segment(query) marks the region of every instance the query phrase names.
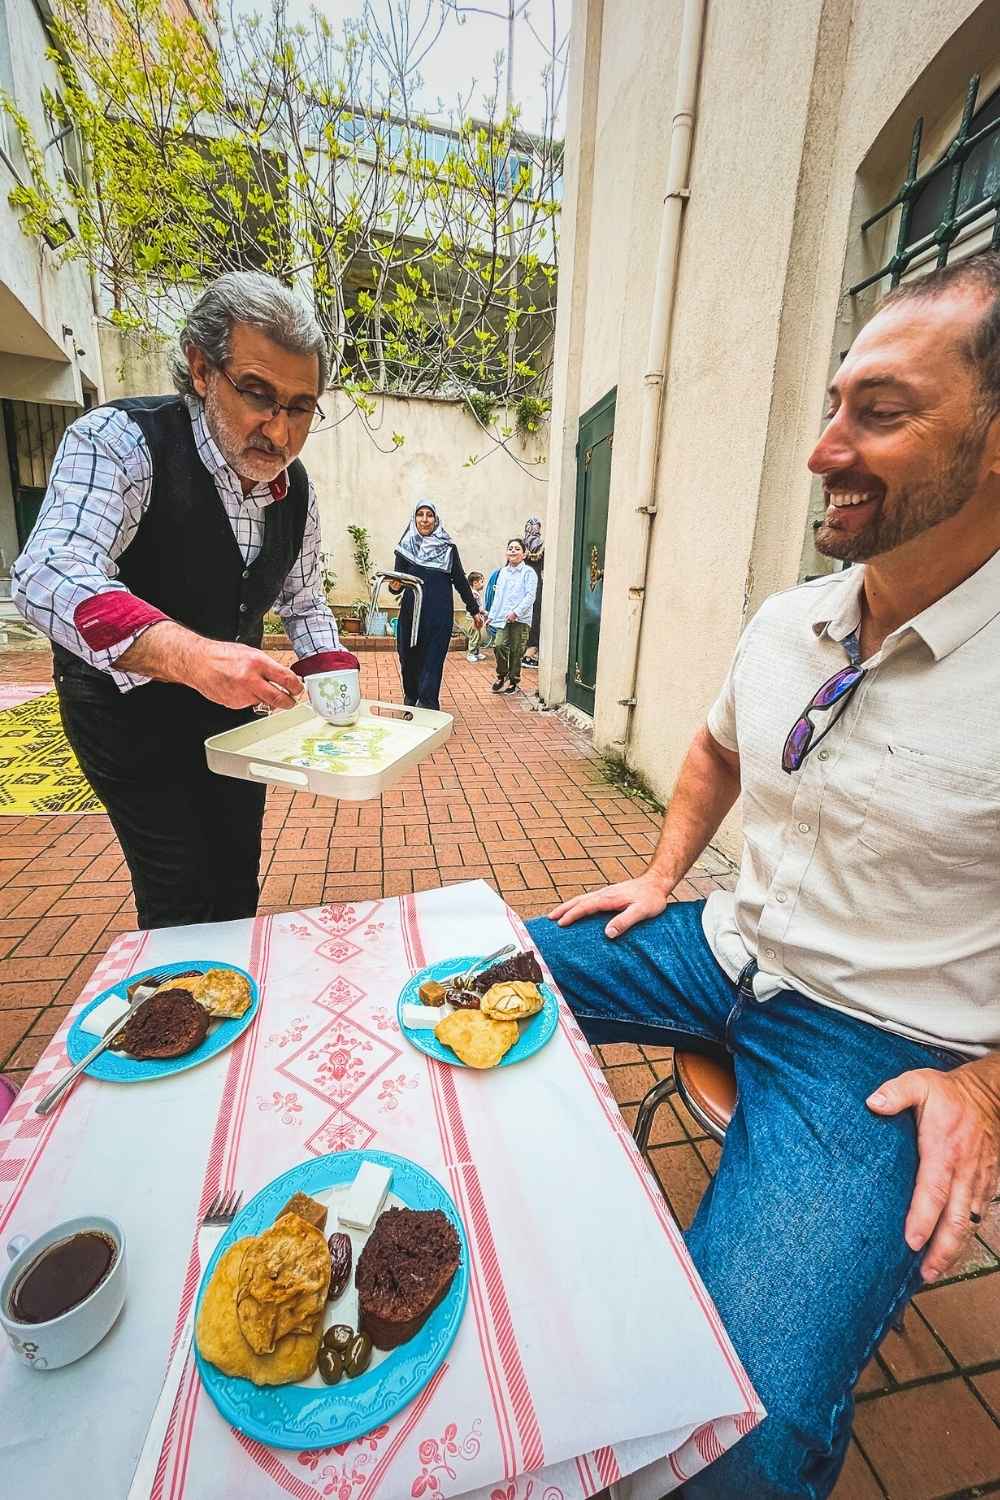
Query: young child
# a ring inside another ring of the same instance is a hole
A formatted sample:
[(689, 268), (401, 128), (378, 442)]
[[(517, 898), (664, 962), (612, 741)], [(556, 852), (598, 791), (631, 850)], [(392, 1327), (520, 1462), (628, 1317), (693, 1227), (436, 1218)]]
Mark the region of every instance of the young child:
[[(474, 663), (486, 659), (478, 652), (483, 639), (483, 631), (476, 624), (474, 615), (469, 613), (466, 617), (468, 623), (463, 626), (467, 639), (467, 660)], [(473, 571), (468, 573), (467, 578), (470, 588), (477, 601), (480, 613), (482, 610), (482, 599), (485, 582), (484, 575), (479, 572)]]
[(518, 690), (522, 659), (529, 633), (538, 581), (537, 574), (525, 564), (525, 550), (523, 540), (519, 537), (508, 540), (506, 551), (506, 564), (500, 571), (488, 616), (488, 624), (495, 629), (494, 649), (498, 679), (492, 684), (492, 692), (514, 693)]

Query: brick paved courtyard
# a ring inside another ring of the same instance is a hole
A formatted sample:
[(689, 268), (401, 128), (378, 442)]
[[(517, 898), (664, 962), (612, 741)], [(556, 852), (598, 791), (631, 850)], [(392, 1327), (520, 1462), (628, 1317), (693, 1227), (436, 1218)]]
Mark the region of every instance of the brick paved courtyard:
[[(491, 669), (450, 656), (442, 705), (456, 716), (450, 742), (377, 803), (338, 804), (298, 794), (270, 793), (265, 824), (263, 908), (276, 911), (359, 897), (391, 896), (470, 879), (487, 879), (523, 917), (543, 913), (558, 899), (641, 870), (655, 842), (660, 818), (608, 781), (585, 736), (556, 715), (530, 712), (526, 702), (490, 695)], [(835, 1500), (958, 1500), (1000, 1491), (1000, 1206), (997, 1202), (970, 1248), (961, 1276), (921, 1294), (907, 1315), (904, 1335), (890, 1334), (858, 1382), (855, 1438)], [(23, 1081), (108, 945), (135, 922), (128, 878), (115, 837), (102, 814), (74, 817), (0, 818), (0, 1068)], [(720, 1151), (678, 1103), (667, 1103), (658, 1112), (651, 1140), (650, 1158), (677, 1217), (688, 1225)], [(646, 1088), (670, 1069), (670, 1049), (611, 1046), (599, 1050), (610, 1085), (629, 1123)], [(0, 651), (0, 685), (51, 681), (48, 653)], [(374, 652), (363, 657), (365, 695), (399, 698), (395, 657)], [(710, 855), (679, 890), (681, 898), (701, 895), (732, 880), (725, 860)]]

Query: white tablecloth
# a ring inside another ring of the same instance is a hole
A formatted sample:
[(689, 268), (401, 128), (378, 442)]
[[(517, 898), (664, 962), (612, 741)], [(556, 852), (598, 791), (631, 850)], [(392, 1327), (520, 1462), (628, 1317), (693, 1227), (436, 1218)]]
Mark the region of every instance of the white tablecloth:
[(157, 1500), (296, 1496), (303, 1500), (407, 1500), (479, 1492), (488, 1500), (578, 1500), (656, 1461), (634, 1492), (663, 1495), (720, 1453), (761, 1420), (761, 1408), (585, 1040), (564, 1005), (551, 1044), (524, 1064), (485, 1073), (439, 1065), (408, 1045), (395, 1023), (396, 999), (406, 976), (435, 959), (496, 948), (524, 928), (488, 887), (478, 882), (404, 898), (333, 906), (250, 921), (125, 935), (110, 949), (79, 1003), (138, 969), (179, 960), (223, 960), (246, 966), (262, 987), (259, 1017), (234, 1047), (195, 1069), (147, 1084), (116, 1085), (85, 1078), (45, 1120), (32, 1106), (67, 1063), (62, 1031), (54, 1038), (0, 1129), (0, 1239), (40, 1233), (56, 1221), (86, 1212), (112, 1215), (126, 1229), (130, 1284), (124, 1313), (102, 1346), (75, 1365), (53, 1373), (27, 1370), (5, 1346), (0, 1357), (0, 1467), (4, 1493), (125, 1497), (175, 1339), (198, 1287), (196, 1225), (219, 1188), (240, 1187), (248, 1195), (311, 1154), (374, 1146), (408, 1156), (431, 1171), (453, 1195), (470, 1244), (470, 1295), (460, 1332), (443, 1367), (411, 1405), (364, 1439), (318, 1452), (281, 1451), (234, 1433), (218, 1415), (189, 1360), (151, 1491)]

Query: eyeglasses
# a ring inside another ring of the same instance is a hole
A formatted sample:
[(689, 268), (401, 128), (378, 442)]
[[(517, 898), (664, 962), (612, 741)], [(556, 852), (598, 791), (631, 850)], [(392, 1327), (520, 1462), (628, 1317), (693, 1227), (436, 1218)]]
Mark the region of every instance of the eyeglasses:
[[(799, 770), (807, 756), (831, 730), (865, 674), (866, 668), (852, 665), (839, 670), (818, 688), (789, 732), (782, 751), (782, 768), (787, 774)], [(811, 713), (820, 710), (828, 710), (836, 706), (837, 710), (821, 733), (815, 735), (815, 727), (810, 718)]]
[(324, 419), (324, 415), (318, 403), (285, 405), (274, 397), (242, 385), (232, 378), (222, 365), (213, 366), (221, 373), (248, 407), (258, 413), (272, 419), (281, 411), (286, 412), (290, 423), (298, 426), (320, 424)]

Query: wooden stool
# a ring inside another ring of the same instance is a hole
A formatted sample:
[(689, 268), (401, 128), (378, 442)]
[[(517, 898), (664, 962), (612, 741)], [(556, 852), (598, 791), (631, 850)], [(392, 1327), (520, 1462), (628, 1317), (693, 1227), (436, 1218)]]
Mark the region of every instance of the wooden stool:
[(700, 1126), (721, 1145), (738, 1102), (734, 1070), (731, 1061), (725, 1054), (713, 1056), (675, 1049), (672, 1076), (657, 1083), (646, 1093), (639, 1107), (633, 1134), (640, 1151), (645, 1152), (655, 1111), (665, 1099), (676, 1093)]

